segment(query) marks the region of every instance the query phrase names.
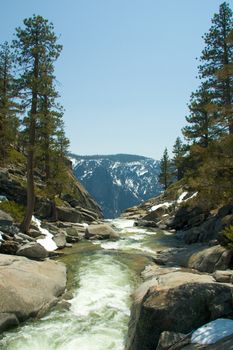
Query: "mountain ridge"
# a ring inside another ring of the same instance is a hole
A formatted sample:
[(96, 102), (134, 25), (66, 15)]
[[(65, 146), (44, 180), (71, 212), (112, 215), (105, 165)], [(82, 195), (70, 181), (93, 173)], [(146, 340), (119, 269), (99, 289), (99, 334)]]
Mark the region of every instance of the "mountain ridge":
[(144, 156), (128, 154), (123, 154), (83, 156), (70, 153), (69, 156), (73, 164), (73, 168), (75, 175), (87, 189), (90, 193), (101, 206), (106, 218), (111, 218), (119, 216), (124, 209), (136, 205), (149, 198), (160, 193), (161, 189), (158, 179), (159, 171), (159, 161)]

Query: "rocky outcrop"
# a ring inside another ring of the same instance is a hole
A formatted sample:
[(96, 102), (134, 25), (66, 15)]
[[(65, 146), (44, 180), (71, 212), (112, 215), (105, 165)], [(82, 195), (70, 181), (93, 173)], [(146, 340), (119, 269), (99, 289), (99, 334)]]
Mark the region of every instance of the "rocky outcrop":
[(228, 316), (233, 314), (233, 303), (232, 298), (233, 286), (215, 283), (213, 277), (190, 272), (182, 271), (175, 269), (164, 269), (160, 268), (151, 273), (146, 272), (147, 277), (151, 277), (141, 285), (134, 295), (134, 300), (131, 312), (126, 350), (155, 350), (160, 336), (163, 331), (177, 332), (186, 334), (206, 323), (219, 317)]
[(177, 266), (185, 267), (195, 269), (202, 272), (212, 273), (217, 270), (224, 270), (230, 268), (232, 264), (233, 251), (225, 248), (219, 245), (213, 246), (211, 247), (198, 243), (190, 246), (186, 246), (179, 248), (172, 248), (157, 252), (154, 261), (160, 265)]
[(43, 246), (36, 242), (31, 242), (22, 246), (18, 249), (16, 253), (17, 255), (26, 257), (30, 259), (40, 260), (44, 260), (47, 256), (48, 258), (48, 252)]
[[(71, 169), (67, 169), (67, 176), (69, 179), (71, 195), (70, 193), (65, 193), (59, 201), (63, 201), (65, 207), (67, 211), (66, 214), (70, 209), (70, 216), (74, 215), (73, 213), (73, 209), (77, 212), (75, 222), (81, 222), (86, 221), (90, 222), (103, 217), (103, 215), (100, 206), (92, 199), (90, 195), (74, 176)], [(26, 183), (25, 170), (23, 165), (17, 166), (19, 167), (0, 168), (0, 195), (5, 196), (9, 200), (25, 206), (27, 197), (26, 190)], [(41, 219), (47, 219), (53, 216), (54, 212), (54, 204), (48, 198), (37, 195), (35, 203), (35, 215)], [(45, 185), (43, 175), (37, 172), (37, 175), (35, 179), (35, 185), (39, 192), (43, 192)]]
[(85, 238), (90, 239), (114, 239), (114, 240), (119, 238), (119, 235), (110, 225), (106, 224), (101, 224), (97, 225), (91, 225), (86, 228), (85, 234)]
[(195, 269), (199, 271), (211, 273), (217, 270), (223, 270), (227, 269), (231, 266), (233, 254), (233, 250), (227, 249), (219, 245), (215, 245), (217, 246), (210, 247), (197, 252), (193, 254), (190, 258), (188, 263), (188, 267)]
[(38, 262), (30, 260), (24, 257), (4, 255), (0, 253), (0, 273), (1, 277), (0, 282), (0, 326), (2, 331), (12, 325), (25, 320), (30, 317), (34, 317), (40, 313), (47, 310), (52, 305), (58, 301), (58, 297), (64, 292), (66, 285), (66, 267), (61, 263), (50, 261)]

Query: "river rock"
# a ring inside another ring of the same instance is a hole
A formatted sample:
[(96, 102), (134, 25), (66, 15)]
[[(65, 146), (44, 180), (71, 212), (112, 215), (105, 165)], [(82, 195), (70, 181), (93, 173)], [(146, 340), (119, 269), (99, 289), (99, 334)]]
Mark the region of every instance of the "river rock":
[(31, 259), (42, 260), (48, 257), (48, 253), (46, 249), (43, 246), (36, 242), (30, 242), (20, 247), (16, 253), (17, 255), (26, 257)]
[[(232, 350), (233, 348), (233, 336), (229, 336), (229, 337), (224, 338), (221, 340), (215, 343), (216, 344), (206, 345), (190, 344), (181, 348), (183, 350)], [(171, 350), (173, 350), (172, 347)]]
[(233, 270), (226, 270), (220, 271), (222, 270), (218, 270), (213, 273), (213, 275), (214, 279), (218, 282), (225, 283), (233, 283)]
[(219, 245), (216, 245), (211, 247), (198, 243), (190, 245), (179, 248), (170, 248), (163, 251), (158, 251), (154, 260), (157, 264), (162, 265), (175, 266), (173, 265), (195, 269), (199, 271), (204, 272), (212, 273), (216, 270), (224, 270), (229, 268), (231, 264), (231, 260), (233, 255), (233, 251), (225, 248)]
[(139, 219), (140, 220), (136, 220), (134, 224), (135, 226), (144, 227), (157, 227), (157, 226), (156, 222), (152, 221)]
[(9, 328), (14, 327), (19, 325), (19, 322), (17, 318), (14, 314), (8, 313), (1, 313), (0, 311), (0, 333)]
[(15, 255), (20, 246), (19, 243), (11, 239), (12, 240), (8, 240), (1, 242), (0, 243), (0, 254), (10, 254)]
[(158, 346), (157, 344), (156, 350), (170, 350), (168, 349), (177, 350), (182, 349), (182, 347), (188, 344), (190, 344), (191, 336), (192, 335), (188, 336), (182, 333), (178, 333), (166, 331), (163, 331), (160, 336)]
[(58, 220), (62, 221), (75, 223), (80, 222), (81, 222), (82, 218), (80, 212), (73, 208), (63, 207), (57, 207), (57, 212)]
[(41, 262), (30, 260), (24, 257), (4, 255), (0, 254), (0, 273), (1, 277), (0, 282), (0, 314), (9, 314), (16, 317), (20, 322), (25, 320), (30, 317), (34, 317), (38, 314), (40, 310), (45, 309), (56, 302), (58, 297), (64, 292), (66, 285), (66, 268), (64, 264), (50, 260)]
[(233, 286), (215, 283), (211, 276), (179, 271), (172, 270), (163, 274), (160, 268), (160, 274), (141, 285), (134, 295), (134, 301), (131, 310), (131, 315), (129, 325), (128, 337), (126, 350), (155, 350), (158, 343), (160, 335), (164, 330), (173, 332), (184, 333), (188, 333), (206, 323), (217, 318), (232, 314), (233, 310), (232, 298)]
[(31, 229), (31, 227), (29, 233), (30, 237), (35, 238), (39, 238), (37, 237), (41, 236), (41, 232), (37, 229)]
[(66, 235), (63, 233), (61, 232), (57, 234), (53, 237), (53, 239), (59, 249), (64, 248), (66, 245)]
[(163, 215), (167, 213), (167, 206), (165, 205), (163, 206), (162, 206), (153, 211), (152, 211), (145, 216), (141, 218), (143, 219), (141, 220), (155, 221), (159, 221)]
[(211, 273), (215, 271), (216, 270), (224, 270), (226, 269), (230, 266), (233, 254), (233, 250), (227, 249), (219, 245), (217, 245), (200, 251), (193, 254), (190, 258), (188, 263), (188, 267), (196, 269), (200, 271)]
[(90, 225), (86, 228), (85, 237), (85, 238), (90, 239), (119, 239), (119, 235), (110, 225), (106, 224), (99, 224), (95, 225)]

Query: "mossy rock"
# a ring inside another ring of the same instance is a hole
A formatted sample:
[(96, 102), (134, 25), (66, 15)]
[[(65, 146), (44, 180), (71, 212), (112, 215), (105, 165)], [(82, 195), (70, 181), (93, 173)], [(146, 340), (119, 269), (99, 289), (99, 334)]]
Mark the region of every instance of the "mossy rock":
[(25, 214), (25, 207), (13, 201), (5, 201), (0, 203), (0, 209), (11, 215), (15, 222), (19, 223), (22, 222), (23, 219)]

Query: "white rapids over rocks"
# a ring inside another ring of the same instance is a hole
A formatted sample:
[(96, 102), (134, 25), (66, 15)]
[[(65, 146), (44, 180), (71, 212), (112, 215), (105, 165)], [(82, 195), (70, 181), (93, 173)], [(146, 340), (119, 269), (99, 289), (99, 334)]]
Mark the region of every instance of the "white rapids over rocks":
[[(134, 221), (117, 219), (111, 222), (120, 232), (122, 239), (115, 241), (107, 241), (83, 242), (84, 246), (89, 244), (92, 249), (83, 255), (77, 251), (72, 256), (72, 264), (69, 265), (73, 276), (75, 289), (73, 297), (70, 301), (71, 307), (67, 310), (57, 308), (41, 319), (30, 322), (11, 331), (5, 332), (3, 337), (0, 341), (0, 349), (9, 350), (123, 350), (127, 331), (131, 301), (130, 296), (135, 288), (136, 278), (136, 272), (122, 262), (118, 252), (129, 252), (133, 255), (133, 259), (138, 259), (133, 253), (155, 253), (148, 242), (155, 242), (156, 232), (136, 227), (133, 227)], [(82, 242), (76, 246), (82, 246)], [(96, 250), (92, 251), (95, 246)]]

